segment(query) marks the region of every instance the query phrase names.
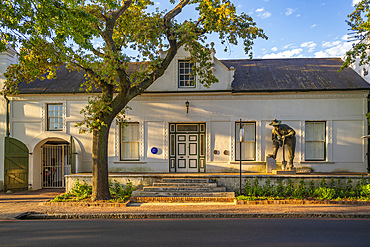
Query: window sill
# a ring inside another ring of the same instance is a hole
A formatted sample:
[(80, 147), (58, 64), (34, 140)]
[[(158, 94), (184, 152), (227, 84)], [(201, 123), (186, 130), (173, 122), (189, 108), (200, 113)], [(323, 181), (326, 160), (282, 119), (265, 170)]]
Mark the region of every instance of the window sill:
[(336, 162), (322, 161), (316, 161), (312, 160), (314, 161), (300, 161), (299, 164), (333, 164)]
[[(264, 164), (264, 162), (258, 161), (242, 161), (242, 165), (260, 165)], [(229, 164), (233, 164), (237, 165), (235, 164), (240, 164), (240, 161), (230, 161)]]
[(121, 161), (115, 161), (112, 163), (117, 164), (125, 164), (130, 163), (139, 164), (143, 164), (147, 163), (146, 161), (142, 161), (132, 160), (133, 161), (127, 160), (121, 160), (123, 161), (119, 160)]

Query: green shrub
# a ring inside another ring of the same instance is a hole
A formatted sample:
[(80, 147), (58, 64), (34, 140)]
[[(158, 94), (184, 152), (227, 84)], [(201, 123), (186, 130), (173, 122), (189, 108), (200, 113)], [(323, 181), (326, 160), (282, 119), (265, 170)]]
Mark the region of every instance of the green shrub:
[(51, 201), (55, 202), (68, 201), (70, 199), (71, 195), (70, 193), (63, 193), (65, 194), (58, 195), (52, 200)]
[(305, 184), (304, 180), (301, 180), (299, 183), (299, 184), (295, 190), (293, 191), (292, 195), (294, 198), (303, 199), (304, 199), (307, 194), (306, 184)]
[(327, 187), (327, 185), (325, 179), (326, 178), (322, 178), (322, 180), (320, 182), (320, 187)]
[(273, 193), (274, 189), (274, 187), (275, 186), (271, 185), (271, 182), (269, 178), (268, 178), (266, 182), (264, 187), (263, 188), (263, 196), (271, 196), (275, 193)]
[(332, 176), (330, 184), (330, 188), (335, 188), (335, 182), (333, 177)]
[(248, 179), (244, 187), (244, 194), (246, 195), (250, 195), (251, 193), (251, 188), (250, 179)]
[(285, 189), (282, 183), (283, 182), (279, 182), (278, 186), (275, 187), (277, 188), (275, 188), (273, 196), (282, 197), (284, 196), (284, 191)]
[(291, 197), (293, 194), (294, 190), (294, 186), (292, 181), (290, 177), (288, 180), (287, 188), (286, 186), (285, 192), (285, 196), (287, 197)]
[(114, 201), (123, 201), (131, 197), (132, 195), (132, 193), (135, 189), (135, 187), (133, 187), (132, 183), (128, 178), (128, 183), (127, 181), (126, 185), (122, 185), (118, 182), (115, 179), (113, 184), (110, 178), (109, 182), (109, 186), (110, 194), (114, 197), (115, 197)]
[(355, 197), (356, 194), (354, 190), (353, 189), (352, 184), (352, 180), (350, 179), (348, 179), (344, 193), (345, 198), (351, 198)]
[(330, 200), (334, 198), (335, 194), (335, 190), (331, 188), (321, 187), (317, 188), (316, 187), (314, 194), (318, 199)]
[(76, 201), (82, 200), (86, 198), (87, 198), (91, 197), (92, 193), (92, 187), (88, 185), (84, 180), (83, 182), (85, 183), (81, 184), (80, 185), (79, 180), (77, 180), (74, 186), (71, 191), (72, 196), (74, 196)]
[(313, 197), (314, 196), (315, 186), (314, 182), (312, 179), (309, 184), (308, 195), (308, 196)]
[[(67, 201), (80, 201), (91, 197), (92, 193), (92, 187), (88, 185), (85, 181), (83, 181), (82, 185), (78, 179), (72, 188), (70, 193), (66, 193), (59, 195), (56, 196), (52, 201), (56, 202)], [(133, 187), (132, 183), (129, 179), (125, 186), (121, 185), (115, 180), (115, 181), (114, 185), (109, 179), (110, 193), (114, 198), (113, 200), (118, 201), (123, 201), (127, 199), (132, 196), (132, 192), (136, 189)]]
[(370, 184), (366, 184), (368, 185), (361, 185), (360, 190), (360, 196), (366, 198), (370, 199)]
[(261, 186), (257, 178), (255, 178), (252, 186), (249, 178), (244, 187), (245, 197), (238, 197), (238, 200), (277, 199), (291, 198), (302, 199), (309, 197), (316, 197), (317, 199), (332, 200), (351, 199), (370, 200), (370, 179), (367, 179), (363, 176), (360, 181), (359, 180), (354, 189), (350, 178), (343, 189), (340, 179), (338, 179), (336, 184), (334, 178), (331, 179), (329, 187), (326, 183), (325, 178), (321, 179), (319, 187), (315, 187), (314, 181), (311, 179), (308, 189), (303, 178), (295, 188), (294, 184), (289, 177), (287, 185), (284, 186), (281, 181), (277, 186), (271, 185), (271, 181), (268, 177), (264, 186)]

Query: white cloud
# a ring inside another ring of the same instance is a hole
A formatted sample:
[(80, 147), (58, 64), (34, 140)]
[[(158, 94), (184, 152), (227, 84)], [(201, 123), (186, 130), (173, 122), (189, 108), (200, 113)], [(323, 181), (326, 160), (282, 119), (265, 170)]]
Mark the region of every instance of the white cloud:
[(300, 14), (297, 14), (296, 17), (300, 17)]
[(293, 46), (293, 44), (287, 44), (289, 45), (285, 45), (283, 48), (283, 50), (287, 49)]
[(354, 6), (360, 2), (362, 0), (352, 0), (352, 6)]
[(260, 17), (264, 19), (270, 17), (272, 14), (271, 13), (267, 11), (268, 12), (265, 12), (261, 14), (257, 15)]
[(276, 51), (279, 49), (277, 47), (274, 47), (270, 49), (275, 52)]
[(258, 16), (259, 17), (263, 18), (264, 19), (270, 17), (272, 14), (269, 12), (264, 10), (263, 6), (262, 8), (255, 9), (257, 10), (254, 12), (259, 13)]
[(317, 24), (313, 24), (312, 26), (311, 24), (311, 28), (315, 27), (316, 25)]
[(347, 34), (343, 36), (342, 35), (341, 40), (346, 41), (350, 39), (351, 37)]
[(327, 42), (323, 42), (322, 47), (325, 48), (329, 48), (315, 53), (315, 57), (317, 58), (322, 57), (341, 57), (348, 51), (352, 48), (352, 46), (353, 42), (347, 42), (347, 35), (345, 35), (340, 39), (344, 41), (335, 40), (337, 41)]
[(264, 59), (271, 58), (287, 58), (298, 57), (302, 57), (302, 54), (300, 54), (303, 50), (300, 48), (296, 49), (294, 49), (281, 52), (277, 53), (278, 54), (273, 53), (264, 55), (263, 57)]
[(238, 3), (237, 8), (241, 8), (242, 6), (243, 5), (239, 4)]
[(287, 8), (287, 11), (285, 13), (286, 16), (288, 16), (292, 14), (293, 12), (297, 10), (298, 9)]
[(305, 42), (300, 45), (300, 46), (305, 48), (309, 48), (309, 52), (313, 52), (314, 48), (318, 45), (312, 41), (308, 41), (310, 42)]
[(341, 41), (324, 42), (323, 40), (322, 45), (322, 47), (327, 48), (329, 48), (337, 45), (341, 43)]
[(160, 2), (158, 2), (154, 3), (158, 6), (160, 6)]

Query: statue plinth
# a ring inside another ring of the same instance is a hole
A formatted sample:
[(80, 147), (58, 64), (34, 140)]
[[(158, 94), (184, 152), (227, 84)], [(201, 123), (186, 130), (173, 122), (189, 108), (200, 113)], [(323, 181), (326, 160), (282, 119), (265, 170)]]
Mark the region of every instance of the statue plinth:
[(271, 158), (271, 157), (266, 156), (266, 173), (272, 173), (273, 170), (276, 170), (276, 160)]
[(293, 166), (292, 170), (272, 170), (272, 173), (278, 175), (289, 175), (296, 174), (296, 168), (294, 167)]

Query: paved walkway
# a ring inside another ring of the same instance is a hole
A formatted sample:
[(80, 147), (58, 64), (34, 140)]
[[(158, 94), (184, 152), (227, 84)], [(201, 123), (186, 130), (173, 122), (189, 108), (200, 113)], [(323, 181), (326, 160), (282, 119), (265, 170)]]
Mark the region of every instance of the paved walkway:
[(80, 207), (58, 206), (54, 206), (38, 205), (42, 202), (48, 200), (65, 191), (62, 189), (44, 189), (42, 190), (34, 191), (16, 192), (12, 194), (6, 194), (0, 191), (0, 220), (14, 220), (14, 217), (26, 212), (37, 212), (45, 214), (97, 214), (120, 213), (134, 214), (163, 213), (172, 214), (176, 213), (185, 214), (207, 214), (211, 213), (216, 214), (282, 214), (288, 213), (317, 214), (366, 214), (370, 215), (370, 205), (342, 205), (330, 204), (308, 205), (237, 205), (229, 203), (222, 204), (208, 203), (195, 203), (191, 204), (169, 203), (148, 203), (131, 205), (125, 208)]

